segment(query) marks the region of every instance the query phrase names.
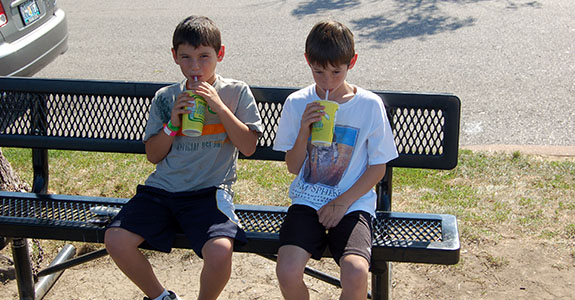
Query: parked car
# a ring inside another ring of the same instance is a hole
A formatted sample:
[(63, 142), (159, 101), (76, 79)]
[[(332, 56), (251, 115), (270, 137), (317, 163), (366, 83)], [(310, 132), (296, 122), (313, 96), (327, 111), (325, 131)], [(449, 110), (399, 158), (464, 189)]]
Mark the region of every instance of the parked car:
[(67, 51), (68, 30), (66, 16), (63, 10), (59, 9), (56, 4), (56, 0), (0, 0), (0, 76), (30, 76), (39, 71), (57, 57)]

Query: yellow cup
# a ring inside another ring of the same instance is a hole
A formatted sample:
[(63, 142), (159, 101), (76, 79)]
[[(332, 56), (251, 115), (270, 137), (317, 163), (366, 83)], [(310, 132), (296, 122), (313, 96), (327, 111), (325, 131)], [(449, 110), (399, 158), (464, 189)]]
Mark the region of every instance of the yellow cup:
[(194, 137), (200, 136), (202, 134), (203, 126), (205, 121), (205, 117), (207, 109), (207, 103), (204, 98), (196, 94), (192, 91), (185, 91), (195, 100), (190, 104), (192, 105), (186, 108), (190, 111), (188, 114), (183, 114), (182, 119), (182, 133), (187, 136)]
[(339, 104), (335, 102), (326, 100), (318, 100), (314, 101), (321, 104), (324, 108), (325, 113), (321, 120), (312, 124), (311, 139), (312, 144), (316, 146), (331, 146), (333, 140), (333, 136), (336, 116), (337, 111), (339, 107)]

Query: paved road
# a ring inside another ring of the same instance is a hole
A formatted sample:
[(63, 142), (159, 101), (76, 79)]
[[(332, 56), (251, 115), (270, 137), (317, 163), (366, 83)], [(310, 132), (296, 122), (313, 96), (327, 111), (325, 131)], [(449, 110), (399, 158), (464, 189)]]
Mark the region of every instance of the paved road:
[(346, 23), (355, 34), (359, 62), (349, 76), (349, 81), (369, 89), (427, 92), (447, 92), (455, 94), (462, 99), (462, 145), (492, 144), (522, 144), (575, 146), (575, 0), (432, 0), (412, 1), (398, 0), (366, 1), (352, 0), (316, 1), (258, 0), (212, 1), (201, 0), (187, 1), (113, 1), (109, 0), (91, 1), (58, 0), (58, 4), (67, 12), (70, 32), (69, 51), (35, 76), (38, 77), (104, 79), (172, 82), (182, 80), (178, 68), (172, 61), (170, 51), (171, 35), (176, 24), (190, 13), (210, 16), (221, 28), (227, 52), (217, 71), (223, 75), (243, 80), (252, 85), (301, 87), (311, 82), (312, 78), (303, 58), (304, 39), (314, 22), (330, 17)]

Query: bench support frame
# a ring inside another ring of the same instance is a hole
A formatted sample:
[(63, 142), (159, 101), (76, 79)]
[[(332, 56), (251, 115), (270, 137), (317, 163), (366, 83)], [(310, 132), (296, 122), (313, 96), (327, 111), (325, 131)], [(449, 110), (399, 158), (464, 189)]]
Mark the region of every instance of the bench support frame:
[(385, 262), (380, 265), (380, 269), (372, 270), (372, 293), (373, 299), (383, 300), (387, 300), (391, 299), (392, 287), (392, 266), (391, 262)]
[(21, 300), (34, 300), (35, 298), (34, 281), (29, 251), (28, 242), (27, 238), (13, 238), (11, 244), (12, 242), (12, 251), (19, 294)]

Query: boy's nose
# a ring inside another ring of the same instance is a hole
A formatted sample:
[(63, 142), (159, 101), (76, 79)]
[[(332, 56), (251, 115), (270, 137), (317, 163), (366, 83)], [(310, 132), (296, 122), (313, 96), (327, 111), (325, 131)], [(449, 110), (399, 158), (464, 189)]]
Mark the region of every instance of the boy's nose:
[(193, 59), (191, 62), (191, 68), (194, 70), (198, 70), (200, 69), (200, 65), (198, 61), (199, 60)]

